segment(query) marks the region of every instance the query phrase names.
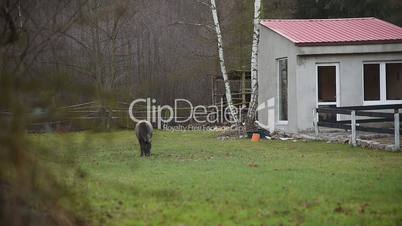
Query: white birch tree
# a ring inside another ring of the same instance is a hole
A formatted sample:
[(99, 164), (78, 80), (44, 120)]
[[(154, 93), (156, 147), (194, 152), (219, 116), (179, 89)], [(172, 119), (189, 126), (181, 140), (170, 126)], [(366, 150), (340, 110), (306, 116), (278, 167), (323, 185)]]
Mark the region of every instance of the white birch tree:
[(256, 112), (258, 96), (258, 49), (260, 38), (260, 25), (259, 27), (261, 12), (261, 0), (255, 0), (254, 7), (254, 18), (253, 25), (254, 23), (253, 40), (252, 46), (251, 63), (251, 90), (252, 88), (251, 98), (248, 111), (247, 120), (247, 126), (251, 126), (256, 116)]
[(237, 113), (233, 104), (230, 85), (228, 78), (228, 76), (225, 64), (224, 55), (223, 41), (222, 34), (220, 26), (219, 19), (217, 12), (217, 8), (215, 0), (211, 0), (210, 5), (210, 6), (212, 13), (214, 24), (215, 29), (217, 37), (220, 67), (225, 87), (225, 94), (227, 101), (228, 106), (230, 110), (231, 115), (236, 124), (238, 124), (239, 123), (237, 115)]

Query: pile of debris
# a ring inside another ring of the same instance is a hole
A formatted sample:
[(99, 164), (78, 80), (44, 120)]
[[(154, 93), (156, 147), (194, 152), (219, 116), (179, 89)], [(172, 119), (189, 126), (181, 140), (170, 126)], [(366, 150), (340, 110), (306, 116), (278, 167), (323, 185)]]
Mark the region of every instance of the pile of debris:
[[(342, 130), (322, 130), (317, 138), (313, 132), (307, 131), (308, 132), (294, 134), (290, 134), (290, 136), (296, 139), (308, 140), (313, 141), (325, 141), (328, 143), (351, 144), (351, 134)], [(394, 151), (393, 136), (388, 134), (377, 134), (362, 132), (361, 131), (359, 137), (358, 135), (357, 144), (358, 146), (363, 148), (379, 150)]]
[[(321, 130), (319, 136), (315, 136), (315, 133), (312, 131), (306, 131), (298, 133), (287, 133), (280, 131), (276, 131), (271, 133), (260, 127), (254, 131), (247, 131), (243, 128), (241, 128), (241, 134), (239, 137), (239, 130), (234, 128), (226, 128), (218, 138), (218, 140), (224, 141), (229, 140), (242, 139), (251, 139), (252, 135), (256, 133), (260, 135), (261, 139), (270, 140), (290, 141), (294, 142), (301, 141), (320, 141), (328, 143), (347, 144), (351, 144), (351, 134), (342, 130), (333, 129), (329, 130)], [(394, 151), (393, 138), (391, 135), (385, 134), (375, 134), (371, 133), (361, 132), (358, 137), (357, 141), (357, 145), (363, 148), (379, 150)]]

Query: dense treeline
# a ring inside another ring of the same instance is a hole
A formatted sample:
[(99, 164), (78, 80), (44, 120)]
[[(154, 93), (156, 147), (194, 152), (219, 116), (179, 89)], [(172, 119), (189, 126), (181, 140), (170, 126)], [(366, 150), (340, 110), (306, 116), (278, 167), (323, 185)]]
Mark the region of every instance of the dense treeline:
[[(219, 73), (217, 62), (216, 39), (211, 28), (212, 22), (209, 8), (198, 1), (178, 0), (174, 1), (160, 0), (59, 0), (55, 1), (43, 0), (34, 1), (2, 0), (2, 22), (3, 36), (1, 41), (5, 43), (10, 39), (18, 39), (17, 44), (5, 46), (2, 51), (2, 70), (11, 73), (18, 71), (20, 75), (34, 83), (40, 79), (54, 82), (42, 93), (38, 93), (38, 97), (49, 96), (60, 105), (81, 102), (99, 97), (101, 93), (107, 93), (119, 99), (128, 99), (138, 97), (155, 97), (161, 103), (169, 103), (175, 98), (187, 98), (197, 103), (207, 104), (210, 102), (211, 84), (210, 75)], [(265, 0), (263, 6), (263, 18), (324, 18), (374, 16), (402, 25), (401, 1), (395, 0)], [(253, 2), (248, 0), (220, 0), (218, 6), (223, 29), (226, 60), (229, 70), (249, 68), (250, 61)]]
[(402, 24), (402, 1), (398, 0), (297, 0), (294, 17), (299, 18), (329, 18), (352, 17), (375, 17), (392, 22), (401, 26)]

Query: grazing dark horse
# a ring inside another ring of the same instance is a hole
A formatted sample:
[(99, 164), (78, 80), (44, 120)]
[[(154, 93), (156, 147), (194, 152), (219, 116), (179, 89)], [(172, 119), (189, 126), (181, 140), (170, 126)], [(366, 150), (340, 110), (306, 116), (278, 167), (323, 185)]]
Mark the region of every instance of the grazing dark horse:
[(137, 123), (135, 127), (135, 132), (139, 142), (141, 150), (141, 156), (145, 156), (144, 155), (148, 157), (151, 155), (151, 145), (153, 130), (153, 128), (150, 122), (146, 121), (141, 121)]

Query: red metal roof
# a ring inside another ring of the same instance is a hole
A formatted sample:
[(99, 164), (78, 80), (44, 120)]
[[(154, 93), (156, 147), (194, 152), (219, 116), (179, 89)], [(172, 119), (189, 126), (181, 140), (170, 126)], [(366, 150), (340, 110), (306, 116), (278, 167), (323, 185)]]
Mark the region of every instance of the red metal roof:
[(294, 20), (263, 20), (261, 24), (288, 39), (298, 46), (314, 46), (337, 45), (351, 45), (374, 44), (397, 43), (402, 43), (402, 28), (385, 21), (375, 18), (347, 18), (343, 19), (316, 19)]

